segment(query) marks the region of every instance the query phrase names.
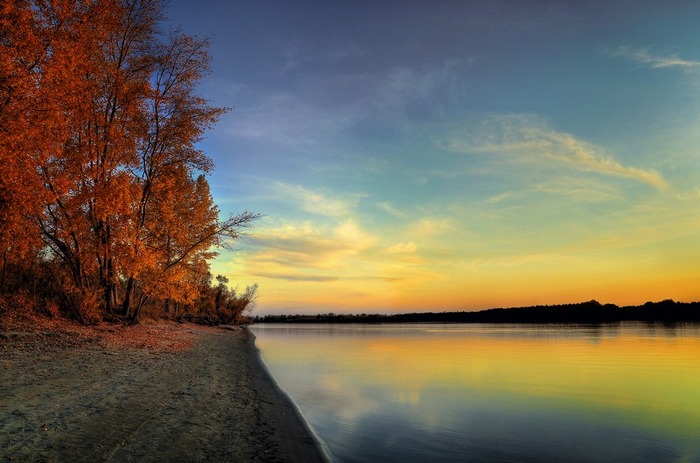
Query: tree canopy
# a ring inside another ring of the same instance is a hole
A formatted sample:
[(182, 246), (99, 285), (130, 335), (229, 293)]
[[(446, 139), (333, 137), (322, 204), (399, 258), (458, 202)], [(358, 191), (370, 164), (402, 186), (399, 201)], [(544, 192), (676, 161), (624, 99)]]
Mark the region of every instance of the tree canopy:
[(0, 246), (2, 261), (1, 293), (32, 292), (32, 299), (43, 298), (84, 322), (117, 315), (138, 321), (145, 306), (154, 303), (168, 308), (195, 304), (213, 285), (208, 263), (225, 240), (236, 238), (258, 215), (247, 211), (221, 221), (205, 176), (214, 165), (196, 144), (227, 109), (214, 106), (196, 93), (198, 83), (209, 71), (208, 41), (175, 30), (161, 31), (165, 8), (159, 0), (9, 0), (0, 6)]

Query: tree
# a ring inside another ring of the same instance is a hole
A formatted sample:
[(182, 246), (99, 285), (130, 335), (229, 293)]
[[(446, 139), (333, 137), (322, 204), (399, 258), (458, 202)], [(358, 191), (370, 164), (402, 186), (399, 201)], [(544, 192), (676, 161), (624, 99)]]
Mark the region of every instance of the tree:
[(131, 317), (133, 321), (138, 321), (144, 303), (153, 296), (178, 302), (191, 302), (194, 291), (190, 274), (200, 272), (204, 263), (216, 255), (212, 248), (218, 244), (220, 233), (218, 219), (218, 209), (214, 204), (205, 178), (202, 174), (193, 180), (188, 176), (184, 167), (175, 166), (170, 177), (164, 177), (157, 182), (154, 189), (155, 194), (150, 206), (151, 212), (144, 224), (141, 239), (144, 244), (143, 258), (138, 279), (141, 283), (139, 301)]
[[(212, 107), (203, 99), (194, 94), (195, 84), (208, 70), (207, 42), (194, 39), (176, 30), (170, 33), (168, 43), (159, 45), (155, 50), (151, 92), (145, 100), (144, 120), (146, 127), (144, 135), (139, 141), (139, 165), (131, 171), (141, 189), (134, 215), (131, 239), (135, 244), (130, 266), (124, 269), (127, 276), (125, 297), (122, 306), (122, 314), (130, 315), (133, 296), (137, 288), (136, 276), (144, 267), (152, 264), (153, 256), (146, 247), (150, 246), (151, 251), (159, 246), (153, 245), (154, 230), (152, 224), (163, 224), (163, 214), (168, 215), (168, 202), (165, 197), (159, 199), (158, 195), (164, 195), (176, 202), (185, 195), (189, 180), (196, 172), (208, 172), (212, 166), (211, 160), (195, 147), (206, 129), (214, 123), (225, 109)], [(138, 319), (142, 305), (150, 296), (143, 294), (132, 318)], [(192, 209), (207, 215), (210, 222), (212, 214), (204, 207)], [(201, 224), (207, 222), (207, 217), (190, 217), (195, 222)], [(202, 176), (200, 186), (207, 182)], [(200, 197), (200, 205), (205, 200)], [(181, 187), (178, 195), (177, 186)]]
[[(112, 312), (116, 304), (116, 269), (114, 265), (115, 245), (127, 226), (132, 203), (139, 193), (127, 169), (137, 165), (138, 138), (144, 129), (142, 100), (150, 85), (149, 44), (153, 41), (155, 26), (162, 13), (158, 2), (105, 0), (89, 1), (53, 1), (25, 2), (24, 6), (36, 12), (35, 23), (46, 24), (53, 33), (48, 36), (49, 58), (39, 85), (54, 113), (52, 118), (56, 129), (43, 139), (34, 161), (46, 194), (42, 212), (33, 217), (52, 256), (62, 261), (71, 278), (64, 284), (68, 304), (79, 306), (81, 319), (94, 303), (93, 299), (101, 292), (106, 310)], [(39, 112), (42, 107), (33, 107), (30, 111)]]
[(48, 5), (32, 5), (25, 1), (15, 0), (2, 3), (0, 7), (0, 248), (3, 263), (0, 290), (4, 290), (8, 264), (17, 263), (37, 252), (38, 244), (38, 234), (32, 232), (28, 216), (38, 214), (46, 197), (42, 182), (36, 171), (37, 159), (50, 151), (49, 136), (59, 131), (59, 125), (54, 122), (57, 109), (56, 100), (49, 97), (47, 88), (52, 81), (60, 80), (61, 76), (55, 70), (55, 49), (53, 44), (61, 41), (58, 17), (52, 16)]
[(209, 70), (208, 42), (174, 30), (162, 35), (157, 28), (163, 17), (163, 6), (159, 0), (12, 0), (0, 6), (0, 129), (3, 136), (0, 140), (0, 250), (3, 262), (0, 289), (4, 288), (8, 262), (30, 255), (51, 264), (53, 277), (63, 290), (63, 302), (86, 322), (103, 312), (114, 315), (119, 311), (137, 321), (144, 303), (151, 298), (188, 302), (196, 298), (190, 293), (202, 274), (208, 273), (208, 262), (226, 237), (233, 238), (258, 215), (246, 212), (220, 222), (205, 176), (213, 162), (195, 146), (226, 109), (211, 106), (195, 93), (198, 82)]
[(258, 284), (247, 286), (243, 294), (238, 294), (237, 289), (231, 289), (227, 286), (229, 281), (227, 277), (221, 275), (217, 275), (216, 280), (217, 284), (209, 289), (209, 297), (206, 298), (208, 303), (205, 307), (205, 312), (209, 315), (215, 316), (219, 323), (227, 324), (245, 322), (248, 317), (248, 312), (252, 310), (255, 306), (258, 295)]
[(214, 309), (217, 310), (221, 307), (225, 297), (228, 295), (228, 290), (227, 286), (229, 282), (228, 278), (222, 275), (217, 275), (216, 278), (217, 283), (214, 304)]

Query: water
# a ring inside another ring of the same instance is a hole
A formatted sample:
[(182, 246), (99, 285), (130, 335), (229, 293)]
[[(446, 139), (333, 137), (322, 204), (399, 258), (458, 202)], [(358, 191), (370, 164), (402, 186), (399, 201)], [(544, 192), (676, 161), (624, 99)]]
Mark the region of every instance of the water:
[(499, 461), (528, 462), (700, 462), (700, 326), (671, 327), (628, 324), (605, 326), (456, 325), (271, 325), (254, 325), (255, 340), (271, 373), (301, 411), (338, 462), (490, 462)]

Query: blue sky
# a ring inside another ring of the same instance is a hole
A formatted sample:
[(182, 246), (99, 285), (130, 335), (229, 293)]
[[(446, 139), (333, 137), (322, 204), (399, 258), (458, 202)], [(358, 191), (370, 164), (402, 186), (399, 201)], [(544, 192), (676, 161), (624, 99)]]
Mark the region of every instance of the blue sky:
[(210, 177), (214, 197), (224, 213), (247, 209), (267, 214), (232, 252), (223, 252), (212, 267), (241, 285), (260, 283), (259, 313), (451, 310), (590, 300), (627, 304), (661, 299), (698, 300), (700, 292), (700, 134), (700, 4), (694, 2), (396, 1), (370, 2), (202, 1), (174, 0), (168, 10), (169, 19), (187, 33), (211, 37), (212, 71), (199, 89), (213, 104), (232, 107), (201, 144), (218, 168)]

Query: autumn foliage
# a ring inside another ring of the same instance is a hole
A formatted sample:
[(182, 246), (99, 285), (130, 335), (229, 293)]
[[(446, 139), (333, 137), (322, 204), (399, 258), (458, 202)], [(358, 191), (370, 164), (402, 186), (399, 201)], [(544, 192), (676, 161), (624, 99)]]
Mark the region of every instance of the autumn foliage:
[(25, 295), (37, 306), (53, 308), (87, 323), (103, 318), (122, 318), (138, 321), (145, 309), (157, 314), (176, 312), (212, 318), (220, 308), (208, 302), (221, 287), (213, 284), (208, 261), (216, 255), (215, 249), (235, 237), (258, 216), (248, 211), (221, 221), (205, 176), (211, 170), (213, 162), (195, 145), (226, 109), (215, 107), (196, 94), (196, 85), (209, 70), (208, 42), (175, 30), (161, 31), (164, 9), (158, 0), (7, 0), (0, 5), (0, 248), (2, 263), (0, 293)]

